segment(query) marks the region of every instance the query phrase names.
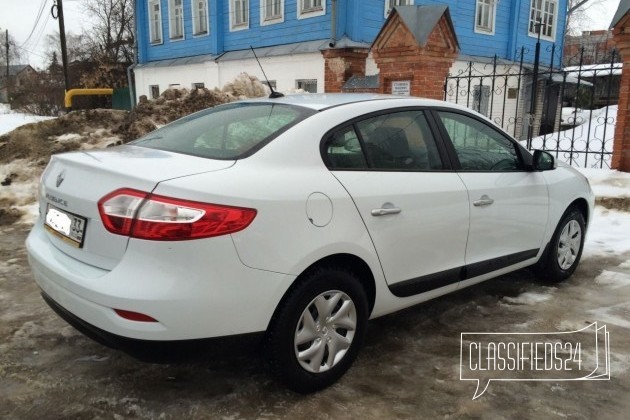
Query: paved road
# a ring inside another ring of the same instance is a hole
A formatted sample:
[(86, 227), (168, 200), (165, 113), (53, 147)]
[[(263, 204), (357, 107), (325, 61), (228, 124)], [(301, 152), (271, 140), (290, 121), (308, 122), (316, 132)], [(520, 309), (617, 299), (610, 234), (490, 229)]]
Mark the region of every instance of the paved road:
[[(542, 418), (615, 419), (628, 418), (630, 401), (630, 281), (602, 284), (593, 280), (604, 270), (621, 273), (620, 279), (630, 278), (629, 255), (585, 259), (574, 276), (566, 283), (553, 287), (537, 283), (529, 272), (522, 271), (371, 322), (366, 345), (351, 371), (336, 385), (315, 395), (301, 396), (286, 391), (268, 377), (260, 359), (255, 354), (169, 365), (146, 364), (92, 342), (61, 321), (42, 301), (30, 274), (23, 244), (27, 232), (22, 228), (4, 227), (0, 232), (0, 418), (32, 419), (81, 418), (332, 418)], [(492, 382), (485, 394), (473, 401), (474, 382), (459, 381), (460, 333), (468, 331), (565, 331), (582, 328), (594, 321), (605, 324), (610, 332), (612, 379), (608, 381), (555, 382)]]

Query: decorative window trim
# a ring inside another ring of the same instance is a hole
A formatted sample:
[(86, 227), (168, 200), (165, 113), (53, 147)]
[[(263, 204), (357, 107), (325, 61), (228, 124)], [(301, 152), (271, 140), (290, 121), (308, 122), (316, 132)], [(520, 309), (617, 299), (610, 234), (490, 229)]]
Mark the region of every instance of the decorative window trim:
[[(555, 42), (558, 25), (559, 1), (557, 0), (542, 0), (543, 13), (546, 8), (545, 6), (550, 3), (554, 4), (553, 20), (552, 25), (552, 36), (541, 34), (539, 39), (554, 42)], [(528, 37), (538, 38), (538, 33), (529, 29), (532, 23), (532, 15), (534, 10), (535, 4), (538, 0), (530, 0), (530, 6), (528, 20), (527, 22), (528, 26)]]
[[(229, 12), (230, 28), (230, 32), (232, 32), (249, 29), (250, 15), (250, 0), (229, 0)], [(246, 21), (239, 23), (235, 23), (236, 2), (245, 2), (246, 12)]]
[[(477, 33), (487, 35), (494, 35), (496, 27), (496, 12), (498, 0), (476, 0), (475, 14), (474, 17), (475, 21), (474, 28), (474, 32)], [(491, 7), (491, 19), (490, 23), (491, 27), (490, 30), (482, 26), (479, 26), (477, 19), (480, 7), (485, 7)]]
[(181, 15), (179, 19), (181, 26), (181, 34), (174, 34), (174, 29), (176, 25), (174, 13), (176, 7), (174, 2), (178, 0), (169, 0), (168, 3), (169, 30), (169, 40), (174, 41), (185, 40), (184, 11), (184, 0), (180, 0), (182, 5), (180, 7), (181, 11)]
[(199, 31), (198, 25), (199, 17), (199, 13), (198, 4), (200, 0), (190, 0), (191, 11), (192, 19), (192, 23), (193, 37), (197, 37), (208, 36), (210, 33), (209, 8), (208, 0), (202, 0), (205, 4), (205, 15), (206, 31)]
[[(158, 45), (163, 44), (163, 30), (162, 13), (162, 9), (160, 0), (148, 0), (147, 3), (148, 20), (149, 32), (149, 45)], [(154, 22), (153, 17), (153, 6), (157, 4), (159, 11), (158, 9), (159, 16), (158, 20), (159, 24), (158, 26), (159, 30), (159, 37), (154, 33), (155, 29), (153, 25)]]
[(384, 3), (384, 16), (386, 19), (389, 15), (394, 6), (403, 5), (414, 5), (414, 0), (385, 0)]
[(321, 6), (317, 6), (309, 8), (305, 8), (305, 1), (315, 1), (317, 0), (297, 0), (297, 4), (298, 8), (297, 13), (297, 19), (305, 19), (325, 15), (326, 13), (326, 0), (321, 0)]
[(284, 22), (285, 10), (285, 0), (273, 0), (279, 2), (280, 6), (280, 14), (275, 16), (270, 17), (266, 17), (265, 13), (266, 11), (266, 0), (260, 0), (260, 25), (263, 26), (275, 24)]

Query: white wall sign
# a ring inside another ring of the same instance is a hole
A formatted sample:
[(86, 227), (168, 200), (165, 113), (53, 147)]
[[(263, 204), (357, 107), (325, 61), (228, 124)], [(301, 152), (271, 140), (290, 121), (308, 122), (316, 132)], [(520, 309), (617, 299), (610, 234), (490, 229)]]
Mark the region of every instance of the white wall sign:
[(407, 80), (405, 81), (392, 81), (392, 95), (410, 96), (411, 85), (411, 81)]

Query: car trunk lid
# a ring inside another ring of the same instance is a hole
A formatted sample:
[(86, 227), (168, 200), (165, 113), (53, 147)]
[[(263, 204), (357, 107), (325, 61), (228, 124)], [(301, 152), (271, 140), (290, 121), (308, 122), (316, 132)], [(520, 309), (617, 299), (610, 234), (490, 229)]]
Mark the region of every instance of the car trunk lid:
[(53, 156), (42, 177), (40, 189), (40, 210), (52, 243), (59, 249), (70, 256), (88, 264), (105, 269), (113, 269), (124, 255), (129, 237), (113, 234), (106, 230), (101, 220), (98, 208), (98, 201), (112, 191), (122, 188), (131, 188), (147, 192), (151, 192), (159, 182), (190, 175), (226, 169), (235, 164), (234, 160), (215, 160), (134, 146), (122, 146), (96, 151), (70, 153)]

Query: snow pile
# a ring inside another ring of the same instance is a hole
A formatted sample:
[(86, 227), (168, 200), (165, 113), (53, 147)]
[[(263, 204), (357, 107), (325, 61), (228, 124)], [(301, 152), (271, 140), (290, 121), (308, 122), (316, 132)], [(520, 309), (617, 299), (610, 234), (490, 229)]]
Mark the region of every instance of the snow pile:
[(9, 104), (0, 104), (0, 136), (11, 131), (20, 126), (31, 123), (48, 120), (54, 117), (44, 117), (18, 113), (10, 110)]
[(605, 257), (615, 255), (621, 255), (625, 253), (630, 253), (630, 213), (616, 210), (607, 209), (597, 206), (592, 217), (587, 236), (583, 252), (584, 256), (592, 256)]
[(626, 198), (630, 197), (630, 173), (621, 172), (614, 170), (582, 168), (577, 168), (580, 172), (588, 178), (596, 197), (617, 198)]
[(575, 127), (562, 131), (532, 138), (531, 149), (560, 150), (556, 158), (571, 165), (587, 168), (610, 167), (609, 159), (611, 155), (602, 153), (612, 153), (615, 128), (618, 106), (614, 105), (595, 110), (576, 110), (572, 108), (563, 111), (562, 118), (571, 124), (576, 123)]

